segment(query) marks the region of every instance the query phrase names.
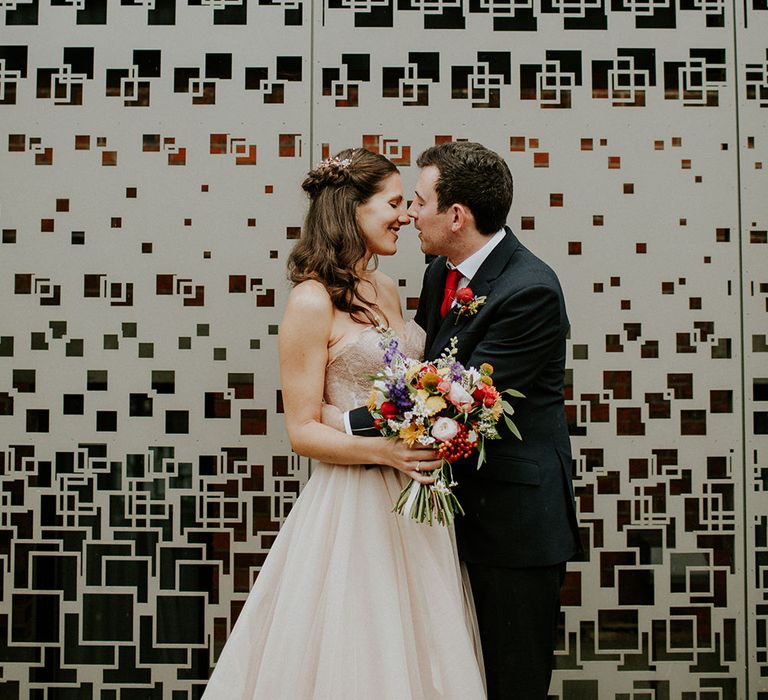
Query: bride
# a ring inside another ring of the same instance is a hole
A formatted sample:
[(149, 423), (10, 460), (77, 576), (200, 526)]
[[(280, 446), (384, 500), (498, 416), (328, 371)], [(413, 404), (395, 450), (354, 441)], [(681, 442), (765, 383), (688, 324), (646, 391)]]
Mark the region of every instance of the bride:
[(345, 150), (311, 170), (302, 186), (311, 200), (302, 235), (288, 262), (292, 288), (278, 339), (286, 428), (294, 451), (315, 460), (312, 475), (276, 539), (216, 665), (203, 697), (207, 700), (356, 700), (361, 697), (379, 700), (485, 699), (473, 607), (460, 571), (452, 529), (426, 526), (391, 513), (392, 504), (410, 477), (430, 484), (429, 472), (440, 464), (430, 448), (409, 449), (399, 440), (348, 435), (322, 423), (324, 402), (344, 410), (364, 404), (370, 389), (369, 376), (382, 366), (384, 352), (379, 344), (381, 326), (392, 329), (406, 354), (421, 357), (425, 337), (418, 325), (403, 321), (396, 283), (375, 269), (376, 255), (394, 255), (399, 231), (408, 221), (399, 171), (388, 159), (363, 149)]

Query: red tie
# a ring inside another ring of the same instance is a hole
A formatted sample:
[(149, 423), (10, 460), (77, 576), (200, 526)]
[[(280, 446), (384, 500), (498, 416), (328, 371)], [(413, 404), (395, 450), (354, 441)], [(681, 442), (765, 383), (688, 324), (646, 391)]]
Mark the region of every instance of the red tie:
[(461, 274), (458, 269), (454, 268), (448, 271), (446, 278), (443, 300), (440, 309), (441, 317), (443, 317), (447, 314), (451, 307), (452, 303), (455, 298), (459, 280), (461, 276)]

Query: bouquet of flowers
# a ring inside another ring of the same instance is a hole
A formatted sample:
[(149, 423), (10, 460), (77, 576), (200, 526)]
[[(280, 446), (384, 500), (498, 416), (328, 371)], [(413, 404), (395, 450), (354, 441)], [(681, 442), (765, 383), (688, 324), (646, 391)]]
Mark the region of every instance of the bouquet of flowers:
[(452, 338), (450, 345), (435, 362), (419, 361), (407, 357), (399, 350), (397, 339), (385, 333), (383, 342), (385, 367), (372, 377), (373, 383), (367, 406), (374, 419), (375, 426), (384, 436), (403, 439), (410, 447), (416, 443), (433, 447), (441, 459), (441, 467), (433, 472), (435, 483), (422, 484), (414, 480), (402, 490), (392, 510), (418, 521), (451, 526), (456, 515), (465, 513), (451, 488), (455, 485), (451, 464), (478, 451), (478, 469), (485, 459), (485, 439), (500, 439), (496, 424), (503, 418), (508, 428), (518, 439), (522, 439), (512, 419), (513, 408), (502, 395), (524, 397), (519, 391), (508, 389), (499, 393), (492, 381), (493, 368), (485, 362), (478, 368), (466, 368), (456, 360), (457, 338)]

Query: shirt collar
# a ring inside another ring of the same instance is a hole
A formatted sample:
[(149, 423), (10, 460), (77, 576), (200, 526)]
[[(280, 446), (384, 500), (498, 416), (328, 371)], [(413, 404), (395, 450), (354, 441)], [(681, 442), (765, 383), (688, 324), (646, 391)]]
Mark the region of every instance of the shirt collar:
[(490, 237), (488, 241), (478, 250), (457, 266), (454, 266), (450, 261), (446, 262), (449, 269), (458, 269), (461, 275), (466, 279), (471, 281), (474, 276), (496, 246), (500, 244), (506, 233), (503, 227)]

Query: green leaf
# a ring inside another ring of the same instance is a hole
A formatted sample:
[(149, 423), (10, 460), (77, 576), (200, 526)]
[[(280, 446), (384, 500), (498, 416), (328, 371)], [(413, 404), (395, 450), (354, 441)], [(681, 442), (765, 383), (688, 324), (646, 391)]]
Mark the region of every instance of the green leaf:
[(522, 441), (522, 437), (518, 429), (512, 420), (504, 413), (504, 419), (508, 428), (518, 439)]
[(481, 467), (485, 460), (485, 451), (484, 442), (481, 438), (478, 442), (478, 455), (477, 470)]
[(502, 407), (506, 415), (507, 414), (512, 414), (514, 413), (514, 409), (506, 400), (502, 400)]
[(525, 398), (524, 394), (514, 389), (509, 388), (501, 392), (502, 393), (508, 394), (508, 395), (520, 398)]

